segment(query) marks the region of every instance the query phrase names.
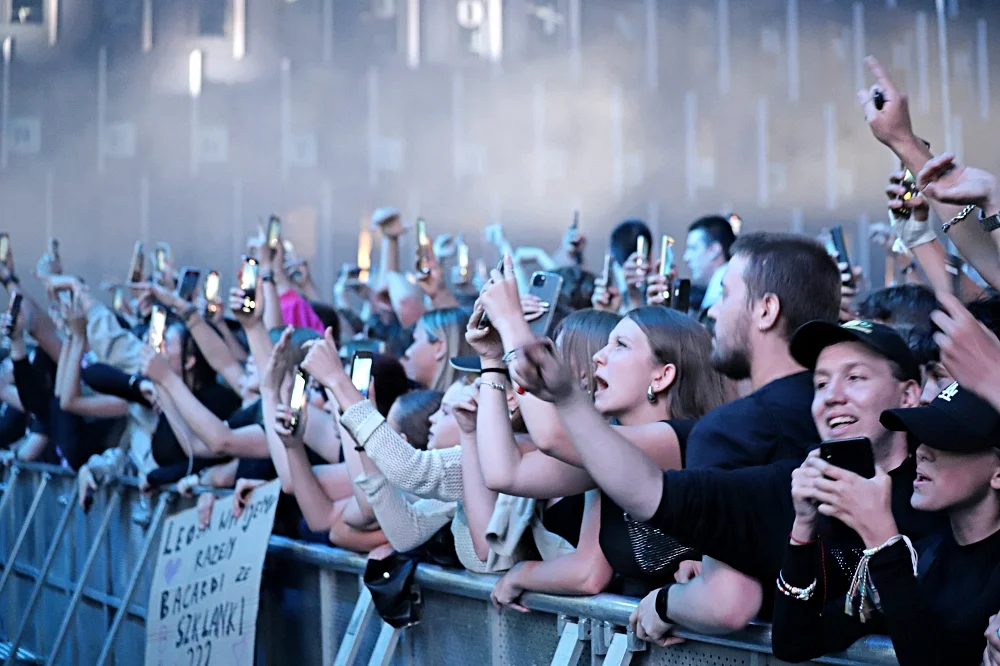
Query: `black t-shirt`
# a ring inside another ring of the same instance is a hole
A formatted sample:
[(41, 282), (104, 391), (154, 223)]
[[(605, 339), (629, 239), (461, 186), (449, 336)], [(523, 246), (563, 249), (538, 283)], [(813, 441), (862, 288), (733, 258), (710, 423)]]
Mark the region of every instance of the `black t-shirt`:
[(801, 372), (774, 380), (747, 396), (721, 406), (705, 415), (692, 430), (687, 444), (685, 469), (701, 469), (708, 468), (733, 469), (765, 464), (784, 458), (804, 458), (807, 452), (819, 439), (811, 413), (813, 393), (812, 375), (808, 372)]
[[(162, 414), (152, 438), (152, 454), (158, 466), (168, 467), (188, 462), (188, 457), (181, 447), (166, 417)], [(198, 401), (219, 419), (225, 419), (240, 407), (241, 400), (233, 391), (215, 382), (211, 382), (199, 388), (194, 394)]]
[(564, 539), (573, 546), (577, 548), (585, 507), (585, 493), (562, 498), (544, 509), (542, 522), (543, 527), (548, 531)]
[[(694, 552), (654, 526), (631, 519), (610, 497), (602, 492), (601, 497), (601, 524), (599, 540), (603, 554), (620, 579), (614, 582), (614, 590), (638, 596), (641, 591), (648, 591), (672, 581), (678, 565), (683, 559), (695, 559)], [(689, 438), (697, 420), (669, 420), (664, 422), (672, 427), (677, 437), (682, 451), (689, 447)]]
[(28, 420), (27, 415), (23, 412), (13, 407), (6, 403), (0, 403), (0, 448), (7, 448), (24, 437), (26, 431)]

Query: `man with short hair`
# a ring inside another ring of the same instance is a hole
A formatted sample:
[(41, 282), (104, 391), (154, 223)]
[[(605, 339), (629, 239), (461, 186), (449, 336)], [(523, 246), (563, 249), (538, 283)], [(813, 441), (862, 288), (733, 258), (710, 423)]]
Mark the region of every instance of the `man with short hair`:
[(697, 291), (702, 291), (704, 295), (700, 302), (700, 311), (706, 311), (721, 297), (722, 279), (727, 264), (730, 259), (730, 249), (736, 238), (730, 222), (721, 216), (711, 215), (697, 219), (689, 226), (683, 259), (690, 269), (692, 287)]

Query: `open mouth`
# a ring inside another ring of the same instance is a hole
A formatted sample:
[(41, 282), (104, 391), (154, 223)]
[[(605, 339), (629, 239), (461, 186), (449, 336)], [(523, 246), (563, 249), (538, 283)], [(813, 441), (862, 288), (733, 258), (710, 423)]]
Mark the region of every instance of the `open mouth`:
[(914, 483), (914, 488), (931, 482), (930, 478), (918, 469), (916, 473)]
[(856, 417), (844, 415), (846, 416), (836, 416), (827, 420), (827, 425), (830, 430), (834, 432), (845, 430), (858, 421)]
[(602, 392), (608, 388), (608, 383), (600, 377), (595, 377), (595, 394)]

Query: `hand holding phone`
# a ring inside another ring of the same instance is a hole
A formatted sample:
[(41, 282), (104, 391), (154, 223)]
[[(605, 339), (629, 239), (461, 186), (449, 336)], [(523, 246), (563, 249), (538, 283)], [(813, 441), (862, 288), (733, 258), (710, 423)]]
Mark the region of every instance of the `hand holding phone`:
[(352, 359), (351, 372), (351, 379), (354, 386), (366, 400), (368, 398), (371, 381), (373, 362), (373, 357), (371, 352), (367, 351), (357, 351)]
[(417, 250), (416, 271), (419, 276), (429, 276), (431, 271), (432, 251), (431, 244), (427, 230), (426, 221), (422, 218), (418, 218), (416, 223), (417, 239)]
[(185, 267), (182, 271), (180, 281), (179, 279), (176, 294), (180, 299), (190, 302), (194, 294), (200, 279), (200, 270), (192, 267)]
[(864, 478), (870, 479), (874, 477), (876, 472), (871, 442), (867, 437), (857, 437), (837, 440), (830, 440), (822, 443), (820, 447), (820, 458), (830, 464), (854, 473)]
[(212, 270), (206, 276), (203, 295), (206, 302), (206, 309), (209, 314), (216, 314), (219, 310), (221, 301), (220, 294), (220, 275), (218, 271)]
[(5, 337), (10, 337), (17, 328), (17, 321), (21, 311), (23, 297), (19, 291), (12, 291), (7, 309), (2, 331)]
[(844, 234), (841, 225), (835, 225), (830, 231), (832, 245), (837, 255), (837, 261), (841, 263), (847, 264), (847, 267), (843, 284), (850, 289), (856, 289), (857, 285), (854, 277), (854, 273), (848, 253)]
[(127, 282), (133, 284), (143, 282), (144, 258), (145, 260), (143, 243), (140, 241), (136, 241), (131, 260)]
[(162, 352), (166, 325), (166, 319), (167, 315), (166, 310), (161, 306), (157, 305), (152, 308), (147, 336), (147, 343), (151, 348), (157, 352)]
[(306, 406), (306, 392), (308, 384), (308, 377), (304, 371), (300, 369), (296, 369), (291, 393), (289, 401), (289, 408), (291, 412), (291, 418), (288, 426), (292, 433), (296, 434), (302, 418), (303, 412)]
[(255, 309), (257, 304), (256, 299), (256, 290), (259, 273), (259, 265), (257, 260), (248, 256), (244, 256), (242, 268), (240, 274), (240, 288), (244, 293), (241, 309), (243, 313), (248, 314), (252, 313)]

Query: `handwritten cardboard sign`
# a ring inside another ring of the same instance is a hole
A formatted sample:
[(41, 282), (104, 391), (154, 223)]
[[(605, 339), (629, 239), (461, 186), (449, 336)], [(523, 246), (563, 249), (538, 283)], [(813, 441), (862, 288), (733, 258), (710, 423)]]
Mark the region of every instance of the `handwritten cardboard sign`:
[(212, 666), (253, 664), (255, 635), (262, 569), (277, 507), (280, 485), (277, 480), (255, 490), (241, 516), (234, 519), (230, 499), (215, 501), (210, 527), (200, 530), (195, 507), (179, 513), (164, 521), (156, 565), (151, 586), (147, 617), (146, 666)]

